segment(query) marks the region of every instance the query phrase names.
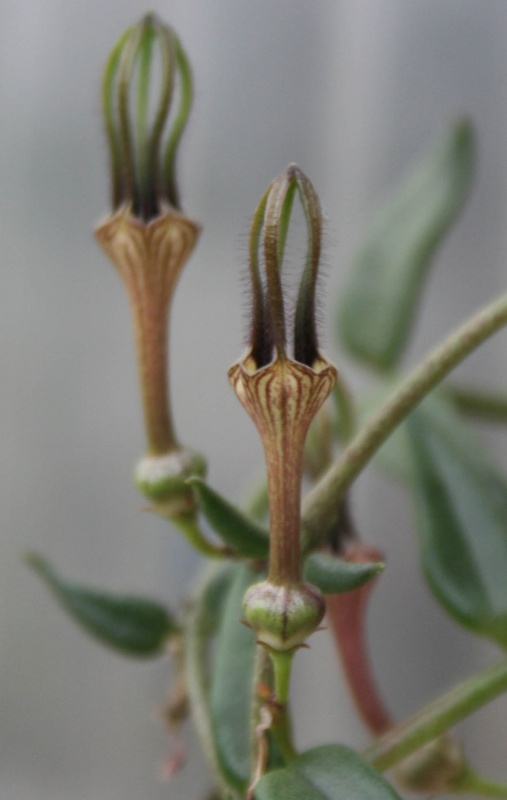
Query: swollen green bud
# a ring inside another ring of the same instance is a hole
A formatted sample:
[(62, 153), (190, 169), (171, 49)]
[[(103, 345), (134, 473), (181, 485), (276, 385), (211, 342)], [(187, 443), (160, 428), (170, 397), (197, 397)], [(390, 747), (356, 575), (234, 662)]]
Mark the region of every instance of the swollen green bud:
[(276, 651), (289, 651), (303, 645), (309, 635), (315, 632), (322, 620), (325, 610), (324, 598), (316, 587), (302, 582), (293, 586), (278, 585), (267, 580), (250, 587), (245, 596), (244, 607), (246, 621), (256, 633), (260, 643)]
[(193, 492), (186, 482), (192, 476), (204, 477), (206, 473), (206, 462), (200, 454), (188, 449), (180, 449), (161, 456), (145, 456), (139, 462), (135, 470), (134, 479), (139, 490), (148, 498), (158, 503), (166, 503), (181, 500), (183, 507), (181, 511), (190, 510), (194, 506)]

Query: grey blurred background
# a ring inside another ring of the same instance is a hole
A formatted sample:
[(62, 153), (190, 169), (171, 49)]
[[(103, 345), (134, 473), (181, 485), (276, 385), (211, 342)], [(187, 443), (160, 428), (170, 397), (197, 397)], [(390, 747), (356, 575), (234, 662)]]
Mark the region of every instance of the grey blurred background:
[[(131, 484), (132, 465), (144, 449), (128, 309), (119, 280), (92, 239), (92, 227), (108, 209), (108, 175), (98, 96), (102, 64), (121, 31), (148, 9), (137, 0), (2, 0), (0, 7), (0, 321), (1, 409), (0, 796), (8, 800), (119, 800), (201, 798), (209, 782), (191, 730), (185, 731), (192, 754), (187, 768), (169, 784), (160, 783), (157, 772), (172, 747), (156, 717), (172, 673), (169, 661), (144, 664), (125, 661), (88, 640), (68, 621), (19, 559), (26, 548), (41, 550), (69, 576), (94, 585), (155, 595), (178, 608), (201, 563), (164, 523), (138, 513), (140, 498)], [(172, 323), (172, 376), (175, 413), (181, 439), (209, 455), (213, 485), (238, 500), (262, 459), (254, 429), (227, 385), (226, 369), (242, 352), (244, 337), (242, 276), (249, 219), (267, 183), (290, 161), (297, 161), (318, 188), (327, 217), (326, 347), (354, 386), (363, 380), (334, 344), (335, 296), (366, 224), (406, 166), (446, 124), (466, 112), (475, 120), (480, 144), (479, 174), (474, 197), (444, 248), (430, 281), (409, 359), (417, 357), (475, 307), (505, 289), (507, 237), (507, 7), (504, 0), (312, 0), (240, 1), (234, 0), (156, 0), (150, 7), (177, 28), (195, 69), (196, 102), (179, 165), (185, 210), (205, 225), (200, 244), (180, 283)], [(419, 574), (410, 503), (400, 488), (369, 470), (354, 491), (354, 507), (364, 537), (386, 549), (389, 562), (370, 615), (373, 656), (385, 696), (395, 715), (406, 715), (459, 678), (499, 657), (493, 649), (454, 627), (429, 595)], [(296, 661), (295, 697), (301, 747), (335, 740), (361, 747), (368, 740), (346, 697), (330, 640), (322, 633)], [(475, 764), (492, 775), (506, 778), (506, 704), (502, 701), (475, 716), (461, 731)], [(461, 368), (462, 377), (502, 385), (505, 374), (505, 335)]]

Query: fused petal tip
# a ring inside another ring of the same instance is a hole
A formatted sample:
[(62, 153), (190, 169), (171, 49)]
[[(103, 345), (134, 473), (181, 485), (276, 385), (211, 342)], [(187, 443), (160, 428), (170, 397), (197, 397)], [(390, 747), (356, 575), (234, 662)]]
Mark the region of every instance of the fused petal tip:
[[(312, 184), (296, 164), (291, 164), (271, 184), (262, 198), (254, 217), (251, 230), (249, 254), (253, 302), (251, 332), (251, 355), (259, 369), (276, 357), (286, 359), (288, 347), (295, 361), (311, 367), (319, 357), (315, 313), (316, 289), (321, 250), (322, 230), (322, 215), (319, 200)], [(294, 198), (297, 192), (306, 222), (308, 246), (297, 298), (292, 337), (287, 334), (286, 313), (282, 291), (281, 272)], [(265, 269), (265, 281), (261, 276), (260, 255)]]
[[(192, 78), (189, 64), (175, 32), (152, 14), (148, 14), (137, 24), (124, 33), (113, 50), (106, 64), (103, 81), (103, 108), (111, 162), (113, 211), (125, 204), (129, 206), (133, 215), (147, 221), (157, 216), (165, 203), (179, 210), (180, 204), (175, 172), (176, 152), (190, 112), (192, 101)], [(173, 102), (176, 86), (179, 106), (173, 112)], [(157, 91), (152, 90), (154, 84), (160, 87)], [(152, 81), (155, 71), (158, 81)]]

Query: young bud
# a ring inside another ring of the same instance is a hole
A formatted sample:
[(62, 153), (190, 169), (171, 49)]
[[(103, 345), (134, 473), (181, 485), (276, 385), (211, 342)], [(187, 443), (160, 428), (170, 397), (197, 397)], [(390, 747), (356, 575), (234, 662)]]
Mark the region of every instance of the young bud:
[(186, 482), (191, 476), (204, 477), (206, 470), (206, 463), (201, 455), (191, 450), (181, 448), (163, 456), (145, 456), (137, 464), (134, 476), (135, 483), (141, 492), (150, 499), (156, 502), (162, 502), (181, 498), (181, 512), (187, 512), (194, 507), (193, 495)]
[(266, 645), (276, 651), (292, 650), (303, 645), (307, 637), (317, 629), (324, 615), (325, 603), (320, 591), (311, 585), (301, 582), (295, 586), (276, 585), (268, 580), (252, 586), (247, 592), (244, 601), (245, 620), (256, 632), (259, 643)]
[[(319, 202), (312, 185), (296, 165), (290, 165), (270, 186), (262, 199), (254, 218), (250, 240), (250, 268), (253, 302), (250, 349), (229, 371), (229, 379), (240, 401), (255, 423), (263, 443), (267, 469), (270, 518), (270, 549), (268, 582), (250, 590), (247, 596), (245, 610), (248, 621), (267, 645), (284, 650), (299, 645), (318, 625), (322, 617), (323, 603), (316, 589), (303, 584), (301, 573), (300, 524), (300, 498), (304, 445), (309, 426), (330, 392), (336, 378), (336, 369), (319, 353), (315, 319), (315, 296), (321, 244), (322, 222)], [(293, 334), (288, 341), (280, 275), (292, 205), (296, 190), (300, 198), (308, 229), (308, 251), (297, 298)], [(261, 279), (259, 267), (259, 248), (261, 236), (266, 280)]]
[[(96, 238), (118, 271), (127, 290), (133, 317), (148, 453), (137, 469), (136, 480), (141, 490), (151, 499), (168, 500), (176, 490), (181, 494), (183, 482), (192, 474), (204, 474), (203, 462), (178, 444), (170, 410), (168, 383), (168, 347), (167, 336), (170, 307), (179, 276), (195, 246), (200, 230), (199, 226), (181, 212), (175, 174), (175, 156), (191, 108), (192, 83), (189, 65), (175, 33), (152, 15), (148, 15), (137, 25), (126, 31), (113, 51), (106, 66), (103, 85), (103, 103), (111, 161), (113, 213), (96, 229)], [(169, 119), (175, 87), (178, 81), (179, 106), (171, 123)], [(160, 86), (158, 97), (153, 97), (152, 84)], [(191, 494), (187, 486), (183, 491), (190, 500)]]

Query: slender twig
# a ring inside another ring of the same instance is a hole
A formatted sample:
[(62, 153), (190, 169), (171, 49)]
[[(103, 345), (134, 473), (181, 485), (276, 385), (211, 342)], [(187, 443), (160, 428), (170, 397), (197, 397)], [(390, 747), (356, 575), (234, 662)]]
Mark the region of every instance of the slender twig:
[(287, 709), (285, 707), (276, 713), (276, 718), (270, 726), (270, 730), (274, 737), (285, 763), (289, 763), (296, 758), (298, 754), (293, 744), (291, 727)]
[(459, 794), (471, 794), (487, 798), (507, 798), (507, 785), (491, 780), (476, 773), (470, 769), (466, 769), (464, 772), (452, 786), (452, 792)]
[(270, 650), (274, 673), (274, 705), (272, 713), (272, 723), (270, 729), (275, 738), (283, 758), (287, 764), (298, 755), (293, 742), (288, 706), (291, 673), (294, 650), (282, 652)]
[(377, 411), (348, 446), (340, 457), (308, 495), (304, 507), (305, 546), (316, 544), (323, 539), (335, 522), (341, 500), (350, 486), (391, 433), (432, 389), (440, 383), (444, 377), (468, 355), (486, 340), (507, 324), (507, 295), (503, 295), (476, 313), (431, 352), (428, 357), (404, 379), (388, 401)]
[(392, 767), (463, 719), (467, 717), (507, 690), (507, 660), (501, 663), (461, 682), (447, 693), (436, 699), (408, 720), (396, 726), (372, 743), (363, 755), (377, 770), (382, 772)]

